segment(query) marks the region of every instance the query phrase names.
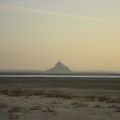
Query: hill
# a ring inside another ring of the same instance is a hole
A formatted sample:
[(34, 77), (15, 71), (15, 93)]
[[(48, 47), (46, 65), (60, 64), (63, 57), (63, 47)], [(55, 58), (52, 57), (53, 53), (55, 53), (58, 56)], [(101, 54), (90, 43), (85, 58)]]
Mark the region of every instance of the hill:
[(72, 71), (65, 65), (59, 61), (54, 65), (54, 67), (46, 71), (49, 73), (72, 73)]

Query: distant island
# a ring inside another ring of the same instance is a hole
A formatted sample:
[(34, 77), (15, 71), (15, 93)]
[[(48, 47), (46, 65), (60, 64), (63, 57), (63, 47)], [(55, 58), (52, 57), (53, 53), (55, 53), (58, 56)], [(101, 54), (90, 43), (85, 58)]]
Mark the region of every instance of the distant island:
[(0, 70), (0, 75), (113, 75), (117, 76), (115, 75), (120, 75), (120, 73), (118, 72), (102, 71), (81, 71), (83, 70), (79, 71), (72, 71), (69, 67), (64, 64), (59, 60), (54, 66), (49, 69), (44, 71), (40, 70)]
[(58, 61), (53, 68), (50, 69), (45, 72), (50, 73), (71, 73), (73, 72), (69, 69), (70, 68), (65, 65), (60, 61)]

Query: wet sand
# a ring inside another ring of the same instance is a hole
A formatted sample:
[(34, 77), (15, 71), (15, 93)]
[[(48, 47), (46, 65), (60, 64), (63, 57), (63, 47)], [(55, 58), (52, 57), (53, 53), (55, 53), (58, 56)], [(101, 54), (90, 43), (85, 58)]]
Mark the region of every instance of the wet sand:
[(66, 78), (63, 79), (59, 78), (55, 79), (51, 78), (17, 78), (5, 78), (1, 79), (0, 77), (0, 118), (3, 120), (77, 120), (112, 120), (119, 120), (120, 118), (120, 81), (117, 79), (111, 79), (107, 80), (101, 79), (81, 79), (75, 78), (73, 81), (73, 78), (66, 79)]

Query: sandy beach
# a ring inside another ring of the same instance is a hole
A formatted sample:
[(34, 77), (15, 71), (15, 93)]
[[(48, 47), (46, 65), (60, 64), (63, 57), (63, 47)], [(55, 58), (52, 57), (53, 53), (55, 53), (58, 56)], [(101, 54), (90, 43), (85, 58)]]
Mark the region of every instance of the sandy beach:
[(61, 88), (57, 88), (27, 89), (19, 89), (16, 88), (12, 89), (5, 89), (0, 90), (0, 116), (1, 120), (77, 120), (102, 120), (119, 120), (120, 118), (120, 91), (118, 90), (104, 90), (100, 89), (96, 90), (94, 89), (79, 89)]

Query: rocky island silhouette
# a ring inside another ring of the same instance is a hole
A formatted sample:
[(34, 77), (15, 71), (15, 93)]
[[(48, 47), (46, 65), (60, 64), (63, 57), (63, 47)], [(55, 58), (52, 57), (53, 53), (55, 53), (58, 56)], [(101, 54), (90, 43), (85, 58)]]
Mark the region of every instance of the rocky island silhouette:
[(59, 60), (54, 66), (55, 67), (51, 67), (53, 68), (47, 70), (48, 73), (72, 73), (72, 71), (68, 68), (70, 67), (68, 67)]

